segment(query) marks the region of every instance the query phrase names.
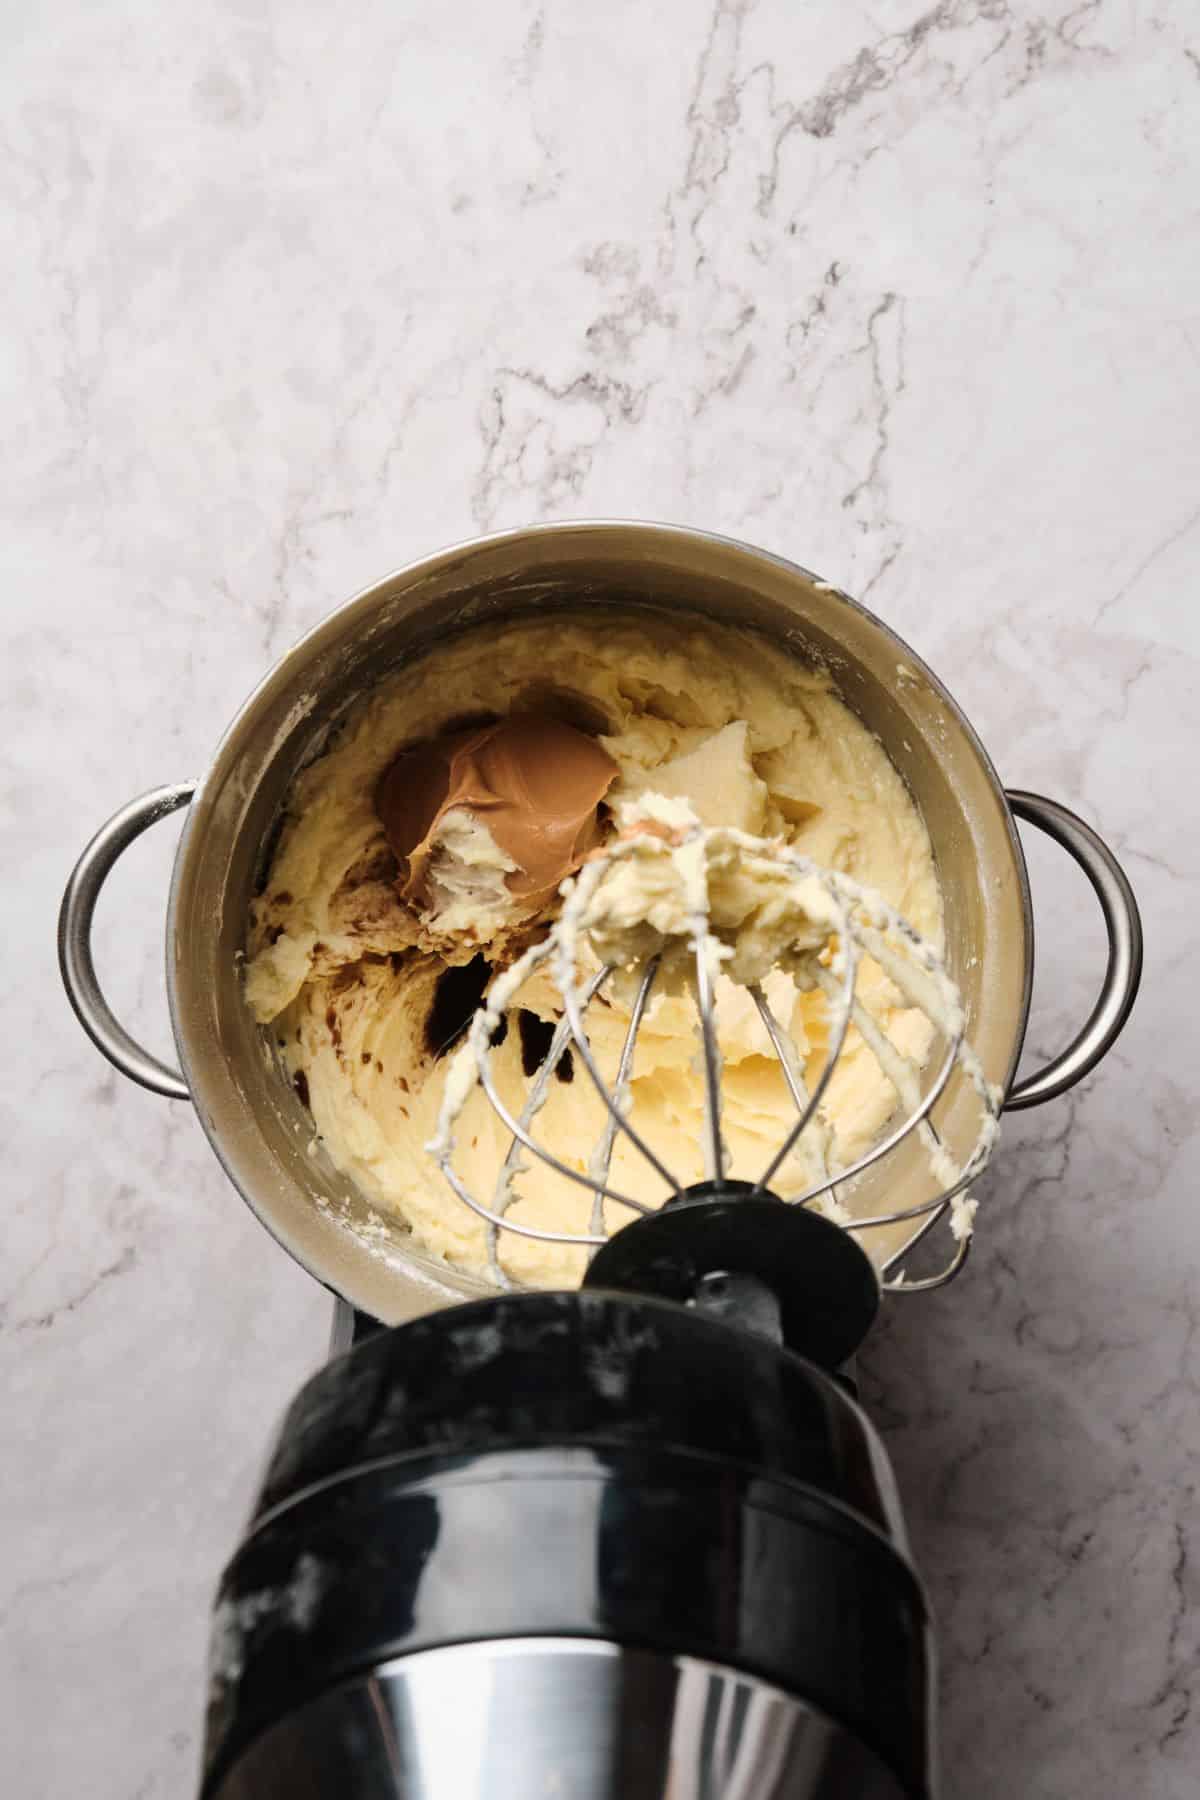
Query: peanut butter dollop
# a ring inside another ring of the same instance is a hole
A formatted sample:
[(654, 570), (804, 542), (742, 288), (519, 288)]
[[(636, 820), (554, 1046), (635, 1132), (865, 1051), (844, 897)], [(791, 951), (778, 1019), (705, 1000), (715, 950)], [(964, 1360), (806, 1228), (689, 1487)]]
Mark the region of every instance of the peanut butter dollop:
[(427, 873), (440, 820), (453, 808), (464, 808), (484, 824), (498, 847), (517, 865), (505, 882), (515, 899), (536, 903), (549, 897), (601, 839), (597, 808), (619, 772), (615, 762), (595, 739), (557, 718), (524, 713), (432, 740), (401, 753), (387, 769), (376, 791), (375, 805), (392, 849), (402, 864), (399, 887), (402, 897), (419, 905), (428, 900)]

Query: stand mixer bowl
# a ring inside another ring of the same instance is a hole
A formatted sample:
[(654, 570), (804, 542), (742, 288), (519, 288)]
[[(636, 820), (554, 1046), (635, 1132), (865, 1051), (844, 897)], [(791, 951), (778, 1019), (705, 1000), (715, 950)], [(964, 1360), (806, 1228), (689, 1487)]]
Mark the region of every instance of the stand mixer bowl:
[[(828, 666), (842, 698), (876, 734), (917, 801), (929, 831), (945, 902), (947, 966), (966, 1003), (967, 1030), (988, 1079), (1006, 1093), (1008, 1106), (1036, 1104), (1065, 1090), (1104, 1056), (1131, 1007), (1140, 971), (1140, 931), (1134, 898), (1113, 855), (1084, 823), (1054, 802), (1029, 794), (1007, 795), (969, 722), (932, 671), (877, 617), (798, 566), (731, 540), (688, 529), (637, 523), (570, 523), (531, 527), (478, 540), (417, 562), (367, 589), (321, 623), (274, 667), (233, 721), (202, 780), (156, 790), (124, 807), (89, 843), (66, 890), (60, 921), (60, 962), (71, 1003), (99, 1049), (130, 1078), (172, 1098), (189, 1098), (227, 1174), (263, 1223), (303, 1266), (363, 1314), (388, 1322), (490, 1291), (482, 1281), (413, 1251), (400, 1222), (379, 1218), (312, 1142), (311, 1121), (283, 1079), (241, 995), (241, 963), (249, 901), (264, 873), (289, 787), (363, 691), (450, 634), (521, 616), (622, 606), (752, 627), (795, 655)], [(1068, 1049), (1016, 1088), (1012, 1085), (1029, 1011), (1034, 922), (1014, 813), (1046, 828), (1080, 861), (1100, 899), (1109, 933), (1109, 963), (1096, 1009)], [(180, 1070), (173, 1070), (145, 1052), (116, 1021), (97, 984), (90, 948), (91, 917), (105, 877), (124, 848), (153, 822), (186, 804), (189, 812), (176, 856), (167, 921), (167, 983)], [(891, 1211), (922, 1197), (923, 1165), (913, 1144), (888, 1158), (879, 1180)], [(928, 1220), (868, 1233), (867, 1249), (884, 1261), (916, 1244)], [(938, 1123), (952, 1152), (970, 1143), (976, 1119), (965, 1092)]]

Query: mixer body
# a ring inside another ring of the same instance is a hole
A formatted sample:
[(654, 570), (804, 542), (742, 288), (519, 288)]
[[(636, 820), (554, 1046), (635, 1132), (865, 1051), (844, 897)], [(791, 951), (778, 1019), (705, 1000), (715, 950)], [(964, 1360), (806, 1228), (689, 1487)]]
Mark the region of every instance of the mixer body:
[(674, 1300), (588, 1287), (577, 1293), (503, 1295), (370, 1335), (311, 1379), (288, 1411), (248, 1530), (223, 1579), (214, 1621), (203, 1800), (418, 1800), (517, 1800), (659, 1800), (892, 1800), (933, 1794), (932, 1645), (924, 1594), (909, 1559), (894, 1482), (878, 1437), (842, 1381), (777, 1342)]

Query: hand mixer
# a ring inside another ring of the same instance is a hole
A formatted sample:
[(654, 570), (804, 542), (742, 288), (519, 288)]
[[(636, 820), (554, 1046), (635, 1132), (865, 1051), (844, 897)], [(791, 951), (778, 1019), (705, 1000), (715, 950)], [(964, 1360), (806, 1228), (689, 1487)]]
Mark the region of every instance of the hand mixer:
[[(847, 1363), (873, 1321), (881, 1288), (904, 1294), (939, 1285), (962, 1267), (974, 1220), (970, 1191), (995, 1143), (1000, 1102), (968, 1044), (962, 1003), (938, 953), (874, 893), (776, 843), (700, 825), (685, 804), (646, 796), (565, 891), (558, 919), (492, 985), (449, 1069), (432, 1155), (460, 1200), (485, 1219), (488, 1269), (498, 1294), (386, 1331), (371, 1328), (303, 1388), (284, 1422), (247, 1535), (223, 1578), (213, 1631), (204, 1800), (313, 1796), (621, 1800), (886, 1800), (935, 1794), (930, 1625), (883, 1446), (856, 1401)], [(682, 1185), (637, 1116), (637, 1039), (660, 994), (692, 997), (702, 1094), (705, 1179)], [(768, 1164), (752, 1179), (731, 1176), (723, 1126), (720, 1009), (729, 982), (749, 992), (796, 1113)], [(828, 1104), (834, 1072), (852, 1037), (875, 1058), (896, 1095), (896, 1115), (866, 1152), (846, 1161)], [(562, 1011), (517, 1110), (499, 1092), (490, 1058), (524, 984), (549, 975)], [(536, 1136), (553, 1074), (570, 1049), (602, 1096), (606, 1122), (596, 1142), (560, 1156)], [(578, 1292), (520, 1291), (501, 1248), (508, 1234), (581, 1244), (590, 1260)], [(478, 1084), (512, 1140), (488, 1194), (474, 1193), (455, 1165), (456, 1127)], [(860, 1240), (898, 1222), (946, 1219), (953, 1250), (938, 1273), (907, 1281), (885, 1254), (878, 1272)], [(553, 1232), (513, 1216), (530, 1154), (592, 1196), (583, 1229)], [(918, 1142), (932, 1192), (901, 1208), (862, 1210), (861, 1177), (911, 1137)], [(937, 1048), (920, 1059), (898, 1047), (860, 993), (869, 962), (901, 1003), (929, 1019)], [(614, 1146), (621, 1133), (656, 1172), (668, 1197), (657, 1207), (611, 1183)], [(779, 991), (821, 997), (826, 1047), (805, 1054), (780, 1018)], [(978, 1119), (967, 1154), (952, 1155), (934, 1115), (965, 1082)], [(628, 1015), (616, 1065), (606, 1070), (589, 1034), (589, 1009), (603, 996)]]

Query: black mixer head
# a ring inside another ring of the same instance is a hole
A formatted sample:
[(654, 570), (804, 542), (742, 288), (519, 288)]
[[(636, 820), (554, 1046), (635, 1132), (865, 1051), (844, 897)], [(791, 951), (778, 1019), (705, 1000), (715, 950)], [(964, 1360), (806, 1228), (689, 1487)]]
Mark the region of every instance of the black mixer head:
[(635, 1220), (601, 1246), (589, 1266), (584, 1286), (655, 1296), (696, 1307), (776, 1339), (788, 1348), (828, 1369), (836, 1369), (860, 1346), (877, 1314), (881, 1289), (873, 1265), (852, 1234), (812, 1210), (788, 1205), (752, 1183), (724, 1178), (693, 1185), (668, 1201), (661, 1211)]
[[(501, 1295), (374, 1333), (316, 1375), (292, 1404), (244, 1540), (224, 1574), (215, 1620), (203, 1800), (528, 1800), (537, 1795), (603, 1800), (752, 1793), (764, 1800), (930, 1800), (932, 1651), (926, 1601), (908, 1558), (897, 1497), (881, 1444), (844, 1386), (764, 1333), (735, 1327), (712, 1311), (646, 1294), (587, 1290)], [(745, 1222), (776, 1203), (749, 1199), (675, 1210), (676, 1219), (747, 1207), (730, 1242), (766, 1244)], [(681, 1769), (705, 1772), (684, 1788)]]

